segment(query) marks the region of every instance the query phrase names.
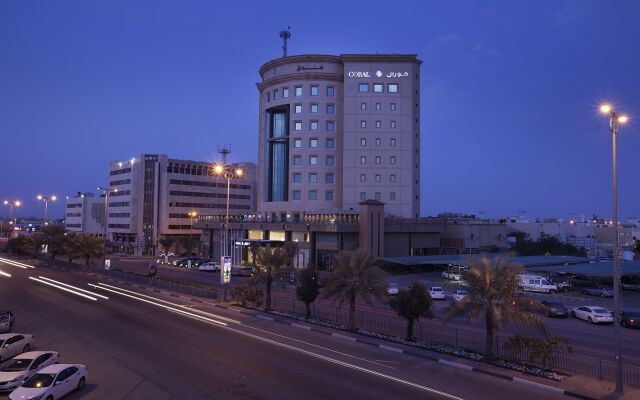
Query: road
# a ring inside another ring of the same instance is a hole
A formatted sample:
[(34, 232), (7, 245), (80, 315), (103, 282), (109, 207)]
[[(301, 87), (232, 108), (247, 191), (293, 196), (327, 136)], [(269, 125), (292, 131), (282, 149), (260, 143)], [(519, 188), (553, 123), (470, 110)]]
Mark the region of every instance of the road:
[[(483, 375), (443, 366), (434, 362), (300, 329), (205, 305), (200, 308), (186, 307), (173, 297), (156, 295), (144, 297), (130, 287), (109, 286), (98, 278), (46, 268), (27, 269), (0, 262), (0, 270), (12, 276), (0, 275), (0, 304), (16, 313), (16, 331), (35, 334), (37, 340), (35, 348), (60, 351), (63, 362), (85, 363), (90, 370), (89, 383), (83, 392), (70, 395), (69, 399), (357, 399), (511, 399), (515, 398), (560, 399), (560, 395)], [(31, 279), (40, 276), (106, 296), (95, 301)]]

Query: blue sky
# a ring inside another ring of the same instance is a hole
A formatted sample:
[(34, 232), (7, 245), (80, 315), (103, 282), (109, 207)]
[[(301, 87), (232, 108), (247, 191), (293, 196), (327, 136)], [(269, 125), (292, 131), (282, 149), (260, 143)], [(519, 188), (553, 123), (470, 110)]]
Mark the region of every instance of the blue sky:
[[(524, 210), (528, 216), (589, 217), (594, 213), (609, 217), (611, 206), (611, 140), (606, 119), (597, 114), (597, 104), (606, 99), (633, 118), (619, 136), (619, 186), (620, 212), (623, 217), (640, 216), (640, 180), (637, 176), (640, 141), (640, 30), (637, 23), (640, 1), (335, 1), (225, 2), (203, 1), (4, 1), (0, 2), (0, 144), (0, 199), (19, 198), (25, 202), (24, 214), (39, 215), (44, 207), (34, 197), (39, 193), (64, 196), (105, 184), (108, 159), (127, 159), (136, 154), (159, 152), (182, 158), (214, 161), (218, 145), (231, 145), (233, 161), (257, 161), (257, 69), (265, 62), (281, 55), (278, 31), (289, 24), (292, 28), (289, 53), (416, 53), (422, 61), (422, 216), (455, 211), (498, 217)], [(60, 202), (51, 209), (51, 214), (62, 216), (65, 209)]]

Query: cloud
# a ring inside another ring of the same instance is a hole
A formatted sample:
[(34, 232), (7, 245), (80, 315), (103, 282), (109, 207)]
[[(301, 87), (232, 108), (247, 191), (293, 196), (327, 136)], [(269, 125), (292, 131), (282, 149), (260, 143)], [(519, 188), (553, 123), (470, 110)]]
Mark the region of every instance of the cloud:
[(501, 56), (500, 55), (500, 53), (495, 49), (485, 46), (483, 42), (477, 42), (473, 47), (471, 51), (474, 53), (486, 56), (495, 57)]

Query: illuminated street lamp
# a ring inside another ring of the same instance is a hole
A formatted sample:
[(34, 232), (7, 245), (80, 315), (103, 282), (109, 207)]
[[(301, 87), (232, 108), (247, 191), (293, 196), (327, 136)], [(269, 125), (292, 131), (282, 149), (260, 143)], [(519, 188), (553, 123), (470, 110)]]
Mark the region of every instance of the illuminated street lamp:
[(5, 206), (9, 206), (10, 208), (9, 220), (13, 220), (12, 213), (13, 208), (14, 206), (17, 208), (21, 206), (22, 204), (23, 203), (19, 200), (16, 200), (12, 201), (4, 200), (3, 203)]
[(104, 223), (104, 235), (103, 235), (105, 242), (107, 238), (108, 214), (108, 202), (109, 194), (112, 193), (117, 193), (118, 189), (117, 188), (112, 191), (111, 192), (109, 188), (100, 187), (102, 186), (97, 186), (97, 190), (101, 190), (105, 196), (105, 202)]
[(198, 215), (196, 211), (192, 211), (188, 213), (188, 215), (190, 218), (191, 225), (190, 226), (190, 230), (189, 237), (192, 237), (193, 229), (193, 222), (194, 218)]
[(617, 135), (621, 126), (628, 121), (628, 116), (617, 114), (613, 108), (607, 104), (603, 104), (600, 108), (601, 112), (609, 116), (609, 124), (612, 135), (612, 151), (613, 181), (612, 185), (613, 199), (613, 219), (611, 222), (614, 229), (613, 281), (614, 297), (614, 340), (615, 374), (616, 393), (623, 393), (623, 385), (622, 366), (620, 342), (621, 291), (621, 287), (620, 280), (621, 276), (619, 255), (620, 251), (619, 246), (619, 226), (617, 204)]
[(38, 195), (37, 198), (40, 201), (44, 201), (45, 205), (44, 224), (47, 225), (48, 223), (47, 215), (48, 213), (48, 202), (51, 201), (55, 201), (57, 200), (57, 196), (53, 195), (49, 196)]

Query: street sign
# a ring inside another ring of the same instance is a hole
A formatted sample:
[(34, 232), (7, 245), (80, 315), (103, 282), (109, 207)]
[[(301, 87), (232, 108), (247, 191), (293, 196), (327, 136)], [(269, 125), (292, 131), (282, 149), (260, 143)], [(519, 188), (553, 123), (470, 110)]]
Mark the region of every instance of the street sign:
[(229, 256), (222, 256), (221, 259), (222, 272), (221, 275), (221, 284), (226, 284), (230, 282), (231, 278), (231, 272), (232, 258)]

